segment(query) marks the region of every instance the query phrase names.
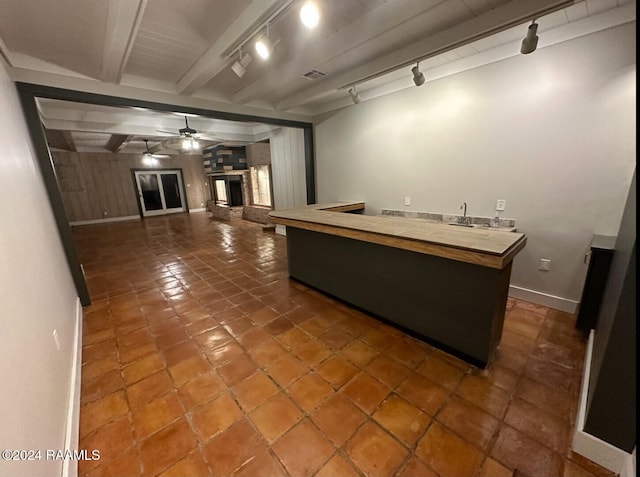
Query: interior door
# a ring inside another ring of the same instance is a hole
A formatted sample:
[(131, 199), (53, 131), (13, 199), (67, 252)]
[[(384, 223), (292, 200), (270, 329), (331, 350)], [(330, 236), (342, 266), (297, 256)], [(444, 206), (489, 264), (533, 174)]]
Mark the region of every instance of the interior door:
[(180, 170), (146, 170), (144, 171), (135, 171), (135, 176), (137, 189), (143, 217), (181, 212), (186, 210), (184, 202), (184, 193), (182, 185), (182, 179)]

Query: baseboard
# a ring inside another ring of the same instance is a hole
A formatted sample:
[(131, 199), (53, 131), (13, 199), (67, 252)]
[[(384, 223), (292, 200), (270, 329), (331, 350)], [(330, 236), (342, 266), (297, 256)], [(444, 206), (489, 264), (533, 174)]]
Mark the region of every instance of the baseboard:
[(275, 228), (275, 233), (281, 235), (286, 236), (286, 226), (282, 225), (276, 225)]
[(125, 221), (134, 220), (140, 220), (140, 215), (134, 215), (132, 216), (127, 216), (98, 219), (87, 220), (75, 221), (70, 222), (71, 227), (72, 226), (87, 225), (104, 223)]
[(189, 209), (189, 213), (205, 212), (207, 210), (204, 208), (198, 208), (194, 209)]
[[(76, 308), (74, 346), (72, 360), (72, 368), (70, 380), (70, 387), (64, 445), (64, 450), (78, 450), (79, 440), (80, 397), (81, 387), (82, 340), (82, 324), (83, 318), (82, 305), (78, 297)], [(77, 477), (78, 473), (78, 464), (77, 460), (71, 459), (63, 459), (62, 477)]]
[(620, 474), (620, 477), (636, 477), (636, 448), (634, 447), (632, 454), (629, 454), (625, 461), (623, 468)]
[[(578, 412), (572, 445), (572, 450), (616, 474), (621, 474), (627, 465), (629, 459), (632, 455), (584, 431), (584, 424), (586, 412), (586, 405), (590, 375), (592, 354), (594, 338), (594, 330), (591, 330), (587, 345), (582, 383), (580, 394)], [(635, 458), (633, 458), (634, 473), (631, 475), (635, 475)]]
[(577, 313), (579, 302), (556, 296), (512, 285), (510, 285), (508, 294), (512, 297), (558, 310), (572, 314)]

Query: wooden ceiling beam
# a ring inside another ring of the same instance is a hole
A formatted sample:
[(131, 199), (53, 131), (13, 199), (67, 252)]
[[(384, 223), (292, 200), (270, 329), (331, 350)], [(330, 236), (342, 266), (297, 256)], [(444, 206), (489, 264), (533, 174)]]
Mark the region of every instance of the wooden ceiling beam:
[(105, 37), (102, 67), (102, 81), (119, 84), (121, 80), (138, 32), (148, 0), (109, 0), (108, 5), (107, 24), (105, 30)]
[(239, 31), (243, 35), (252, 28), (281, 0), (253, 0), (250, 4), (232, 24), (223, 32), (215, 43), (209, 47), (206, 51), (183, 76), (177, 83), (176, 88), (179, 94), (191, 95), (200, 89), (227, 67), (230, 61), (225, 58), (225, 53), (238, 39)]
[(116, 153), (123, 149), (135, 136), (130, 135), (112, 134), (106, 146), (105, 147), (112, 152)]

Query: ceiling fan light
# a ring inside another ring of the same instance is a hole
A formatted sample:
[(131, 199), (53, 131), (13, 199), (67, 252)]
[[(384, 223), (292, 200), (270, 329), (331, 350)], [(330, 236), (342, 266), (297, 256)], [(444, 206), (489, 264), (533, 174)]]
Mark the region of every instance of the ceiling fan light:
[(191, 146), (193, 150), (195, 150), (200, 149), (200, 145), (198, 141), (194, 139), (191, 139)]
[(264, 60), (268, 59), (270, 57), (272, 50), (272, 43), (268, 37), (261, 37), (256, 41), (255, 45), (255, 49), (258, 55)]
[(182, 149), (188, 151), (190, 151), (192, 148), (192, 144), (190, 138), (184, 138), (182, 142)]
[(302, 7), (300, 11), (300, 18), (302, 22), (306, 27), (311, 29), (318, 25), (320, 17), (319, 11), (316, 5), (313, 1), (307, 1)]

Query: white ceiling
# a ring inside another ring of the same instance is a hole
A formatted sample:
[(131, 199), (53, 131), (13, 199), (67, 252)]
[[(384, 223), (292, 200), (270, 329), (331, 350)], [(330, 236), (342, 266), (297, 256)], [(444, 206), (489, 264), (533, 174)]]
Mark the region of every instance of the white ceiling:
[[(539, 48), (630, 21), (635, 21), (635, 0), (586, 0), (573, 3), (562, 0), (314, 0), (321, 12), (320, 24), (313, 30), (306, 29), (297, 17), (304, 0), (58, 0), (0, 0), (0, 51), (14, 80), (80, 89), (126, 97), (162, 94), (165, 102), (241, 112), (251, 111), (260, 115), (308, 120), (325, 112), (351, 105), (346, 89), (354, 83), (363, 100), (413, 86), (410, 70), (417, 60), (428, 81), (519, 54), (519, 45), (532, 18), (538, 19)], [(168, 114), (41, 101), (40, 107), (47, 129), (71, 132), (81, 141), (97, 145), (99, 137), (80, 139), (80, 132), (135, 136), (132, 145), (140, 145), (142, 136), (162, 140), (156, 129), (176, 130), (184, 126), (184, 119)], [(256, 134), (256, 126), (193, 118), (189, 125), (216, 137), (232, 140)], [(275, 48), (271, 60), (263, 61), (253, 54), (252, 41), (268, 21)], [(229, 67), (237, 58), (237, 49), (240, 44), (253, 58), (241, 79)], [(301, 76), (313, 68), (327, 75), (312, 81)], [(111, 149), (118, 141), (111, 138)]]

